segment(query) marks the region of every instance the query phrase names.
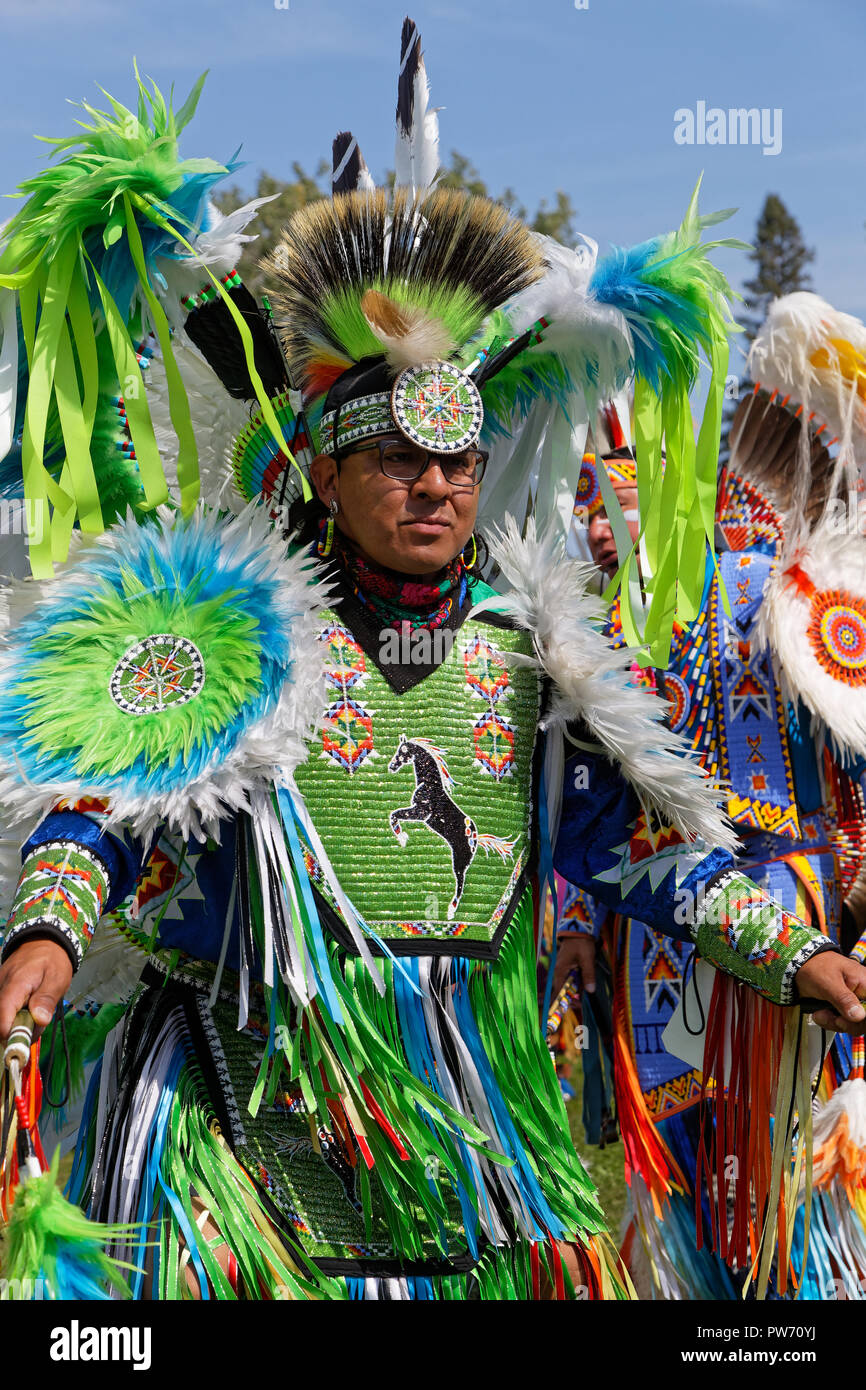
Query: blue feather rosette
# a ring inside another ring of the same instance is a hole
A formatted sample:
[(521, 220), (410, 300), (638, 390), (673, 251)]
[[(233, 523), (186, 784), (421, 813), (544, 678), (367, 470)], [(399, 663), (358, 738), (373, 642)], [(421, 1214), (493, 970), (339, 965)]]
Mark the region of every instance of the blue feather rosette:
[(289, 556), (261, 510), (252, 505), (240, 517), (224, 518), (200, 509), (186, 520), (165, 510), (147, 526), (131, 520), (80, 546), (60, 578), (43, 584), (23, 583), (6, 592), (8, 626), (0, 651), (0, 798), (16, 815), (38, 814), (53, 799), (97, 796), (108, 802), (112, 813), (144, 834), (163, 821), (184, 835), (211, 835), (220, 819), (247, 805), (251, 791), (281, 781), (306, 755), (305, 741), (325, 701), (315, 639), (315, 616), (327, 600), (323, 586), (313, 580), (306, 556)]

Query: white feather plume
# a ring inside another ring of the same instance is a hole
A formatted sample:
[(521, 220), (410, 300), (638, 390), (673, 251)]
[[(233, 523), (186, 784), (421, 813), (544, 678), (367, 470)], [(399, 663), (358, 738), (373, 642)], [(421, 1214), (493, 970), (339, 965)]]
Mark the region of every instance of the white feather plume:
[[(259, 208), (279, 196), (275, 194), (254, 199), (227, 214), (222, 214), (213, 202), (208, 203), (204, 229), (189, 239), (196, 255), (158, 256), (155, 261), (156, 282), (160, 289), (164, 309), (173, 328), (180, 328), (186, 315), (181, 303), (183, 297), (197, 292), (206, 284), (210, 284), (204, 266), (218, 279), (236, 268), (245, 244), (257, 239), (256, 235), (245, 234), (244, 230), (254, 218)], [(149, 315), (145, 315), (145, 322), (149, 324)]]
[(596, 266), (598, 246), (591, 238), (581, 235), (575, 248), (566, 247), (548, 236), (536, 234), (548, 266), (543, 276), (516, 296), (505, 308), (515, 336), (521, 333), (543, 316), (550, 321), (539, 350), (556, 352), (562, 358), (575, 387), (584, 391), (591, 402), (601, 404), (625, 385), (633, 371), (633, 340), (625, 317), (619, 309), (599, 302), (589, 294), (589, 285)]
[(83, 959), (66, 994), (67, 1008), (74, 1009), (89, 1002), (98, 1004), (127, 1002), (136, 988), (149, 953), (126, 936), (110, 916), (101, 918), (88, 945)]
[[(848, 380), (843, 369), (845, 357), (860, 355), (866, 368), (866, 327), (859, 319), (839, 311), (814, 293), (798, 292), (775, 300), (751, 347), (748, 358), (749, 374), (766, 389), (777, 391), (803, 406), (803, 419), (814, 413), (838, 439), (840, 464), (866, 483), (866, 400), (857, 393), (858, 377)], [(807, 436), (804, 430), (803, 467), (808, 470)], [(844, 349), (845, 343), (853, 350), (850, 355)]]
[(396, 372), (423, 361), (448, 357), (455, 346), (453, 338), (444, 322), (420, 309), (399, 304), (379, 291), (367, 290), (361, 300), (361, 307), (367, 321), (383, 348), (389, 364)]
[(866, 756), (866, 686), (855, 687), (835, 678), (820, 664), (807, 634), (811, 621), (811, 598), (792, 579), (789, 570), (798, 565), (818, 591), (841, 591), (866, 601), (866, 537), (833, 524), (833, 518), (824, 520), (806, 541), (790, 540), (768, 580), (754, 637), (759, 649), (769, 645), (779, 671), (784, 701), (801, 699), (812, 715), (814, 736), (822, 742), (825, 729), (829, 734), (841, 758)]
[(398, 98), (395, 155), (395, 185), (409, 188), (414, 192), (423, 191), (431, 186), (439, 170), (439, 135), (437, 109), (429, 106), (429, 85), (420, 44), (420, 35), (412, 21), (407, 21), (404, 29), (400, 71), (398, 79)]
[(533, 634), (538, 662), (556, 687), (546, 728), (563, 729), (572, 719), (582, 719), (611, 762), (619, 766), (646, 808), (656, 810), (665, 824), (672, 825), (684, 836), (735, 851), (739, 842), (719, 807), (720, 794), (682, 740), (664, 725), (665, 704), (653, 694), (633, 685), (629, 665), (635, 654), (627, 649), (613, 651), (599, 629), (605, 611), (598, 596), (590, 591), (595, 567), (569, 559), (552, 526), (538, 536), (533, 518), (528, 521), (526, 538), (522, 540), (513, 517), (507, 517), (503, 528), (490, 540), (491, 553), (512, 589), (496, 606)]
[[(232, 442), (249, 421), (249, 403), (231, 397), (200, 351), (188, 340), (177, 338), (173, 344), (173, 352), (187, 395), (198, 452), (202, 502), (213, 507), (239, 512), (246, 504), (235, 487), (231, 464)], [(152, 360), (144, 374), (147, 397), (161, 459), (172, 496), (179, 502), (180, 496), (177, 478), (178, 440), (170, 416), (168, 387), (163, 359), (157, 344)]]

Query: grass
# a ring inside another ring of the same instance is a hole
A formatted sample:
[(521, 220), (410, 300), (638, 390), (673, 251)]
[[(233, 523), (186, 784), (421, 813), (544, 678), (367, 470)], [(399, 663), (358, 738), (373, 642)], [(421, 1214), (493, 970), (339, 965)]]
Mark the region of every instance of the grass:
[(575, 1099), (566, 1104), (572, 1140), (579, 1155), (597, 1190), (612, 1236), (617, 1239), (626, 1202), (627, 1192), (624, 1175), (624, 1150), (621, 1140), (609, 1144), (602, 1149), (587, 1142), (581, 1116), (583, 1080), (582, 1070), (579, 1064), (573, 1069), (571, 1080), (576, 1092)]

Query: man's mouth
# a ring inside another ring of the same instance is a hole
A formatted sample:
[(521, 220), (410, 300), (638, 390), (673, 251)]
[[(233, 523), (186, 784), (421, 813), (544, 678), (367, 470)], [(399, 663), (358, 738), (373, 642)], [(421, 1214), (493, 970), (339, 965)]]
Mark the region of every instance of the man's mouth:
[(618, 558), (616, 549), (613, 547), (601, 550), (596, 557), (596, 563), (599, 568), (605, 572), (615, 571), (618, 567)]
[(430, 534), (437, 534), (449, 528), (450, 523), (443, 519), (432, 517), (430, 518), (413, 518), (401, 523), (405, 526), (420, 530)]

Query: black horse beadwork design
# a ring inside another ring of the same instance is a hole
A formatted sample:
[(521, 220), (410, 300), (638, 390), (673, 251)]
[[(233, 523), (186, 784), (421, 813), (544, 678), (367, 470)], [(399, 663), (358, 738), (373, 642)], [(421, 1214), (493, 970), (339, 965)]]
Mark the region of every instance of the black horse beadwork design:
[(452, 921), (463, 892), (466, 875), (479, 847), (487, 854), (494, 850), (505, 861), (512, 860), (516, 840), (479, 833), (473, 820), (461, 810), (445, 789), (454, 787), (454, 781), (448, 769), (443, 751), (425, 738), (408, 739), (403, 733), (395, 754), (389, 764), (389, 772), (396, 772), (411, 762), (416, 778), (416, 790), (410, 805), (392, 812), (389, 819), (391, 829), (402, 848), (408, 843), (408, 836), (402, 828), (402, 822), (413, 821), (422, 823), (447, 843), (451, 852), (455, 884), (454, 894), (447, 910), (447, 919)]

